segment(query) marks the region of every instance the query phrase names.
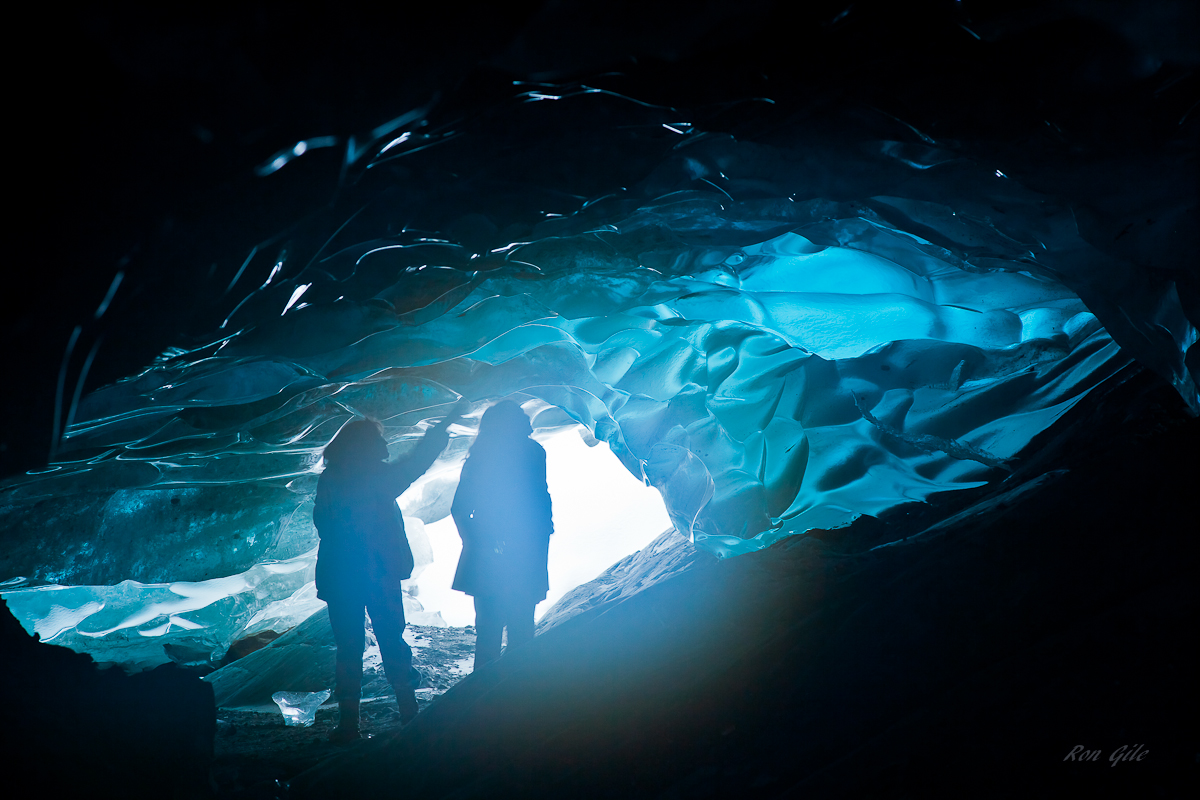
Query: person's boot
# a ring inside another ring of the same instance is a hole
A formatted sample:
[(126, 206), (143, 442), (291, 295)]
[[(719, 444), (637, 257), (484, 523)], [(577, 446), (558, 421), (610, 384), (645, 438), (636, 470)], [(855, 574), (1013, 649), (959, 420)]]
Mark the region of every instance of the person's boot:
[(405, 725), (411, 721), (418, 715), (419, 707), (416, 699), (415, 692), (410, 685), (399, 685), (393, 684), (396, 693), (397, 703), (401, 724)]
[(335, 694), (339, 707), (339, 724), (330, 738), (331, 742), (340, 743), (355, 741), (360, 738), (359, 719), (361, 692), (362, 668), (361, 663), (344, 664), (338, 663), (335, 667)]

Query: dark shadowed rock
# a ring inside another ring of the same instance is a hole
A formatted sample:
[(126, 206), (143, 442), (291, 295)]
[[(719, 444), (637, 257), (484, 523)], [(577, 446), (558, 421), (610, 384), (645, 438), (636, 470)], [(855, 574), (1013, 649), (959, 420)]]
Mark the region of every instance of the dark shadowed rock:
[[(1194, 476), (1178, 472), (1173, 454), (1200, 447), (1197, 420), (1118, 427), (1123, 408), (1177, 410), (1180, 400), (1140, 380), (1111, 395), (1083, 421), (1101, 437), (1043, 442), (1042, 450), (1068, 470), (1042, 481), (1036, 456), (1014, 478), (945, 525), (890, 519), (890, 537), (909, 529), (908, 544), (866, 550), (854, 526), (726, 561), (702, 563), (627, 598), (565, 621), (456, 686), (398, 734), (322, 763), (291, 781), (292, 797), (757, 797), (960, 796), (1089, 793), (1175, 797), (1195, 774), (1195, 627), (1200, 606), (1194, 581), (1198, 548), (1180, 509)], [(1110, 754), (1139, 743), (1152, 754), (1137, 763), (1107, 764)], [(1100, 764), (1064, 760), (1078, 744), (1103, 753)]]
[[(3, 751), (9, 780), (31, 790), (67, 795), (200, 797), (207, 788), (216, 723), (212, 690), (193, 673), (169, 664), (131, 677), (118, 669), (98, 669), (90, 657), (57, 646), (44, 644), (27, 634), (0, 599), (0, 641), (4, 658), (0, 661), (0, 683), (8, 694)], [(20, 770), (21, 780), (14, 779), (12, 770)]]

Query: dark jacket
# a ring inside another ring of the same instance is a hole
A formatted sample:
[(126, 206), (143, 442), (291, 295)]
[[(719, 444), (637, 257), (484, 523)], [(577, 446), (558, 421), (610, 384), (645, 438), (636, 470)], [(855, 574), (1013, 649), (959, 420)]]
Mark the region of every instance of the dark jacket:
[(478, 441), (464, 465), (452, 508), (452, 515), (464, 544), (452, 588), (474, 596), (516, 596), (536, 602), (545, 598), (548, 591), (547, 559), (549, 538), (553, 531), (551, 501), (547, 486), (545, 450), (533, 439), (523, 438), (514, 441), (492, 442), (492, 447), (481, 449)]
[(396, 499), (429, 468), (448, 442), (448, 433), (436, 428), (429, 431), (410, 455), (395, 462), (363, 461), (329, 465), (319, 479), (313, 515), (320, 540), (316, 570), (317, 596), (327, 602), (364, 602), (372, 592), (400, 593), (400, 581), (411, 577), (414, 561)]

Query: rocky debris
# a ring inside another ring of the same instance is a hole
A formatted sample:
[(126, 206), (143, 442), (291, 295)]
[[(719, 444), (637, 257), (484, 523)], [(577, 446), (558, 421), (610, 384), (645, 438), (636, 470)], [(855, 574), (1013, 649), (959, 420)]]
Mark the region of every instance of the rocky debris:
[[(357, 746), (332, 743), (330, 737), (338, 722), (336, 701), (328, 701), (318, 709), (313, 726), (306, 728), (285, 726), (281, 711), (268, 697), (264, 703), (218, 709), (212, 782), (222, 797), (282, 797), (283, 783), (316, 763)], [(414, 664), (423, 674), (422, 686), (416, 692), (419, 707), (423, 711), (471, 670), (475, 642), (473, 628), (407, 626), (406, 637), (414, 651)], [(360, 714), (364, 741), (381, 740), (399, 732), (402, 727), (394, 696), (381, 667), (371, 631), (364, 661), (363, 699)], [(318, 663), (307, 678), (299, 678), (291, 668), (300, 656), (268, 653), (251, 663), (267, 670), (266, 674), (245, 682), (242, 690), (227, 695), (234, 698), (258, 698), (259, 688), (288, 675), (301, 680), (313, 680), (325, 667)], [(305, 632), (289, 632), (294, 644), (283, 643), (282, 647), (308, 648), (305, 652), (326, 652), (303, 643), (328, 635), (327, 614), (314, 615)], [(220, 678), (222, 687), (247, 676), (230, 671)], [(332, 681), (332, 660), (327, 667)]]
[[(213, 686), (217, 706), (224, 708), (269, 706), (273, 708), (271, 695), (277, 691), (314, 692), (333, 687), (336, 651), (326, 609), (322, 609), (300, 625), (266, 645), (206, 676), (204, 680)], [(424, 676), (420, 688), (438, 693), (444, 692), (472, 668), (474, 648), (474, 628), (411, 626), (406, 627), (405, 638), (413, 649), (413, 664)], [(364, 657), (363, 698), (394, 696), (382, 668), (378, 647), (368, 621), (367, 628), (367, 647)]]

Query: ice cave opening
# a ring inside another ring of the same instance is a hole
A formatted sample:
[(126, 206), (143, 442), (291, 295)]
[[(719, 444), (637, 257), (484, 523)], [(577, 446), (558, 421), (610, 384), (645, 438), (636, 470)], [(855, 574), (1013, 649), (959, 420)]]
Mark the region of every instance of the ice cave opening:
[[(539, 438), (547, 451), (548, 479), (553, 505), (555, 533), (551, 540), (549, 560), (550, 588), (547, 598), (537, 605), (535, 616), (540, 619), (567, 592), (591, 580), (627, 556), (643, 548), (672, 526), (658, 491), (636, 480), (614, 457), (606, 444), (597, 442), (578, 427)], [(416, 596), (426, 613), (437, 613), (451, 626), (473, 625), (474, 613), (472, 598), (450, 589), (461, 546), (452, 518), (448, 518), (423, 526), (434, 558), (413, 581), (419, 589)]]
[[(590, 450), (647, 497), (662, 498), (654, 513), (633, 510), (640, 526), (609, 518), (609, 532), (575, 538), (575, 501), (560, 502), (553, 570), (557, 595), (668, 527), (719, 559), (755, 551), (791, 536), (840, 526), (937, 493), (976, 487), (1007, 474), (1021, 449), (1132, 360), (1073, 286), (1091, 293), (1090, 272), (1072, 280), (1069, 265), (1083, 247), (1065, 209), (1051, 213), (1040, 194), (1002, 185), (1010, 229), (1000, 235), (995, 218), (881, 194), (862, 203), (733, 201), (694, 189), (609, 207), (586, 203), (571, 217), (549, 217), (530, 236), (479, 252), (412, 232), (350, 244), (289, 276), (286, 255), (254, 261), (268, 275), (233, 310), (238, 327), (190, 350), (170, 350), (140, 373), (83, 396), (72, 410), (54, 464), (6, 486), (2, 517), (13, 543), (3, 555), (6, 601), (27, 627), (50, 640), (133, 668), (219, 660), (236, 637), (290, 629), (321, 607), (311, 586), (316, 540), (310, 513), (322, 448), (346, 420), (359, 414), (382, 420), (393, 454), (401, 453), (456, 400), (473, 409), (433, 468), (401, 500), (419, 565), (437, 564), (409, 585), (410, 620), (417, 625), (466, 621), (462, 606), (444, 592), (452, 540), (445, 522), (459, 469), (483, 409), (503, 396), (518, 398), (555, 455), (550, 490), (565, 497), (618, 492), (617, 484), (591, 485), (565, 443), (603, 442)], [(1170, 285), (1156, 296), (1156, 320), (1141, 324), (1121, 312), (1106, 318), (1124, 338), (1140, 336), (1137, 325), (1173, 333), (1157, 356), (1179, 372), (1183, 398), (1196, 399), (1183, 358), (1197, 337)], [(737, 161), (738, 148), (723, 141), (684, 148), (687, 160)], [(1029, 258), (1031, 241), (1044, 250), (1053, 269)], [(962, 179), (996, 180), (968, 164)], [(312, 302), (297, 305), (297, 285)], [(587, 553), (587, 568), (567, 565)]]
[[(132, 373), (84, 392), (102, 337), (81, 323), (70, 338), (59, 375), (53, 456), (45, 468), (7, 479), (0, 493), (2, 595), (25, 625), (44, 639), (134, 667), (219, 658), (234, 636), (289, 629), (319, 608), (311, 587), (315, 535), (310, 514), (322, 447), (354, 415), (378, 418), (398, 455), (457, 400), (468, 402), (473, 420), (499, 398), (515, 397), (553, 448), (584, 436), (641, 491), (660, 497), (665, 512), (631, 512), (650, 533), (669, 527), (702, 551), (723, 560), (932, 497), (1005, 479), (1024, 448), (1098, 387), (1122, 378), (1135, 360), (1168, 382), (1192, 411), (1197, 411), (1195, 293), (1183, 271), (1141, 269), (1098, 238), (1099, 225), (1047, 181), (1043, 162), (929, 135), (889, 114), (845, 100), (810, 110), (751, 96), (726, 103), (678, 107), (641, 100), (612, 75), (536, 85), (507, 81), (465, 113), (437, 103), (415, 107), (361, 135), (295, 141), (245, 178), (266, 193), (341, 159), (333, 197), (302, 222), (262, 231), (212, 265), (192, 289), (199, 312), (189, 334)], [(445, 522), (456, 474), (474, 433), (469, 422), (403, 505), (430, 564), (411, 587), (413, 622), (466, 621), (460, 604), (442, 591), (454, 541)], [(600, 537), (559, 529), (551, 572), (558, 594), (646, 541), (622, 520)], [(140, 318), (123, 303), (134, 291), (119, 270), (88, 325), (135, 330)], [(552, 493), (571, 495), (578, 472), (567, 463), (551, 470)], [(1121, 195), (1125, 205), (1164, 203), (1153, 188)], [(1058, 152), (1055, 136), (1040, 129), (1033, 152)], [(590, 557), (587, 568), (568, 566), (565, 551)], [(583, 541), (624, 542), (602, 552)]]
[[(116, 786), (155, 761), (160, 796), (178, 752), (208, 769), (218, 709), (265, 705), (275, 691), (326, 691), (332, 680), (331, 630), (314, 588), (313, 502), (324, 447), (349, 419), (376, 418), (397, 458), (460, 402), (468, 409), (436, 463), (399, 501), (417, 563), (405, 609), (425, 656), (455, 635), (416, 721), (371, 759), (359, 752), (310, 772), (309, 750), (264, 783), (299, 778), (291, 796), (387, 796), (885, 796), (908, 775), (964, 778), (935, 796), (981, 795), (978, 762), (1002, 779), (1036, 757), (1058, 769), (1071, 746), (1144, 742), (1195, 772), (1194, 714), (1184, 713), (1196, 603), (1189, 519), (1200, 396), (1200, 282), (1196, 275), (1197, 5), (1186, 1), (1095, 3), (1038, 3), (500, 3), (477, 9), (397, 7), (393, 16), (274, 11), (175, 18), (90, 11), (71, 71), (80, 102), (19, 117), (38, 142), (56, 132), (37, 168), (73, 164), (68, 177), (41, 181), (56, 201), (81, 193), (19, 266), (32, 282), (9, 329), (5, 429), (0, 445), (0, 595), (11, 612), (0, 666), (41, 736), (25, 737), (55, 773), (107, 773)], [(556, 529), (536, 639), (469, 677), (471, 599), (449, 590), (458, 544), (448, 507), (482, 413), (503, 398), (520, 402), (547, 451)], [(385, 706), (377, 649), (368, 696)], [(63, 229), (82, 233), (73, 259)]]
[[(312, 582), (316, 548), (290, 559), (263, 561), (242, 574), (196, 582), (142, 583), (128, 579), (114, 586), (25, 585), (28, 581), (18, 576), (1, 585), (10, 608), (31, 634), (36, 632), (42, 641), (67, 646), (93, 656), (98, 662), (120, 664), (129, 669), (145, 669), (172, 661), (216, 665), (232, 642), (269, 630), (282, 634), (323, 607)], [(632, 477), (606, 446), (576, 424), (541, 432), (537, 437), (547, 450), (548, 482), (554, 504), (555, 534), (550, 547), (551, 590), (535, 611), (539, 618), (566, 594), (654, 540), (672, 527), (658, 490)], [(466, 627), (474, 623), (473, 599), (450, 588), (462, 545), (452, 519), (447, 516), (425, 524), (418, 514), (431, 503), (447, 507), (462, 459), (439, 463), (398, 500), (417, 562), (413, 577), (404, 583), (406, 615), (411, 625)], [(302, 529), (310, 520), (295, 520)]]

